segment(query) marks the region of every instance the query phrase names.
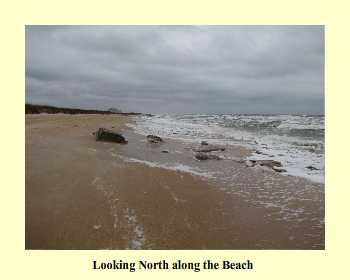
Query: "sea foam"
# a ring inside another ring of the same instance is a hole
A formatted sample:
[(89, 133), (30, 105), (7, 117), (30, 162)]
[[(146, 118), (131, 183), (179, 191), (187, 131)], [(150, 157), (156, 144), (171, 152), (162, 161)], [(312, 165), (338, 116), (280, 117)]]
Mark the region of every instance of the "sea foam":
[(137, 118), (136, 123), (130, 125), (137, 133), (145, 135), (150, 134), (158, 135), (162, 137), (174, 139), (192, 143), (198, 143), (205, 141), (218, 145), (240, 145), (257, 151), (257, 153), (252, 155), (250, 159), (273, 159), (281, 162), (286, 170), (286, 175), (292, 175), (306, 178), (312, 181), (320, 183), (324, 183), (324, 116), (268, 115), (240, 115), (228, 114), (220, 115), (216, 114), (206, 115), (202, 114), (200, 115), (162, 115), (150, 117), (145, 116)]

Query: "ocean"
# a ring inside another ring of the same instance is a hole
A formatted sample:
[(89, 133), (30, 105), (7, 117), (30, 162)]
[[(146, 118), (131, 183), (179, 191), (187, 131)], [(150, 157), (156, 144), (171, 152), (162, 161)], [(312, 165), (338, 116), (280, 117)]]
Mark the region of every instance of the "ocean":
[(152, 134), (185, 142), (199, 143), (205, 141), (211, 144), (224, 145), (243, 146), (255, 151), (246, 159), (271, 159), (280, 161), (287, 172), (282, 174), (303, 177), (317, 183), (324, 183), (325, 164), (324, 163), (324, 116), (302, 115), (253, 115), (231, 114), (188, 114), (178, 115), (165, 114), (153, 116), (142, 116), (137, 118), (134, 128), (137, 132), (144, 135)]

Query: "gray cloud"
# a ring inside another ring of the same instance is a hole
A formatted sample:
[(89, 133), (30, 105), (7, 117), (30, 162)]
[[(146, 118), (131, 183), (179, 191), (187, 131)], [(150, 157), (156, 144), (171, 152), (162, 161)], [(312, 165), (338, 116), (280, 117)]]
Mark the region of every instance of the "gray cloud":
[(117, 107), (123, 110), (159, 113), (223, 112), (242, 113), (303, 113), (322, 114), (324, 110), (324, 26), (26, 26), (26, 102), (62, 106), (105, 109), (111, 107)]

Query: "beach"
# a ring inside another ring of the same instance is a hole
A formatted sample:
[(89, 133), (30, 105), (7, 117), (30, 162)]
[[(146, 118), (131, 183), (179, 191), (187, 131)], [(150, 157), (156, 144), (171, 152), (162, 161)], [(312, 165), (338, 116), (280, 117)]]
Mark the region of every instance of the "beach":
[[(132, 128), (136, 118), (130, 116), (112, 115), (92, 115), (39, 114), (26, 116), (25, 187), (25, 249), (324, 249), (324, 196), (323, 185), (296, 176), (287, 176), (261, 168), (249, 168), (239, 160), (250, 155), (249, 149), (239, 146), (226, 147), (225, 153), (230, 156), (224, 160), (200, 162), (194, 160), (190, 145), (183, 142), (165, 138), (162, 146), (149, 146), (144, 135), (135, 132)], [(117, 131), (127, 136), (128, 144), (108, 143), (97, 141), (92, 133), (101, 127)], [(233, 179), (228, 182), (213, 175), (216, 170), (231, 170), (228, 176)], [(206, 165), (212, 172), (204, 172)]]

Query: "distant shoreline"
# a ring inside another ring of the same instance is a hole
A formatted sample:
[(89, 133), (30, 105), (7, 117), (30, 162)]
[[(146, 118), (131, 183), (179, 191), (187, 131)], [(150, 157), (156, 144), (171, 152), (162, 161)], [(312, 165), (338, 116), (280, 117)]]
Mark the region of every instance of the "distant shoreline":
[(46, 105), (25, 104), (25, 114), (39, 114), (43, 113), (50, 114), (58, 114), (56, 113), (70, 114), (112, 114), (129, 116), (138, 115), (143, 115), (152, 116), (151, 114), (147, 114), (132, 112), (123, 113), (121, 112), (115, 112), (107, 110), (100, 110), (84, 109), (76, 108), (58, 107), (47, 105)]

